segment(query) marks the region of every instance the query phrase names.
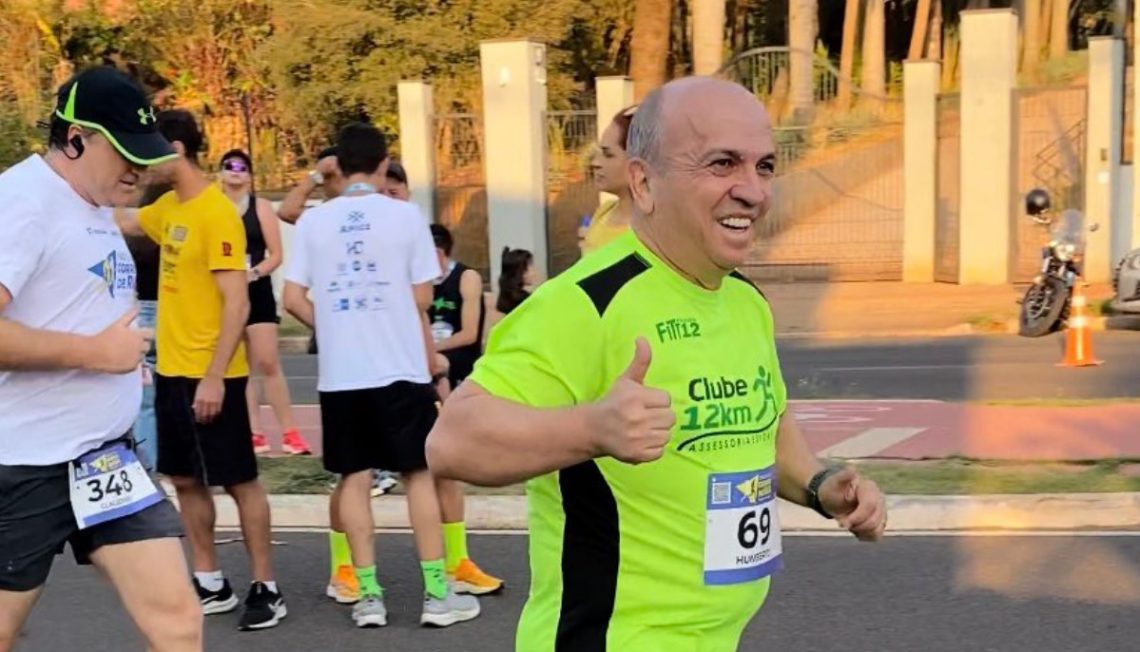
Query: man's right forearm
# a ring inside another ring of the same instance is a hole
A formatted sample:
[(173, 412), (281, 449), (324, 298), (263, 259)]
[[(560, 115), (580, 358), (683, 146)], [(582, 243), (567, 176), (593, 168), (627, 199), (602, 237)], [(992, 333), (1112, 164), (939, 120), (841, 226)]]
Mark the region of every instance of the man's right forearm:
[(303, 212), (305, 203), (310, 195), (318, 186), (306, 175), (286, 196), (282, 201), (277, 212), (279, 218), (289, 224), (295, 224)]
[(544, 409), (530, 407), (490, 395), (468, 380), (449, 397), (427, 441), (427, 454), (429, 466), (434, 474), (483, 486), (503, 486), (516, 483), (592, 459), (597, 455), (590, 420), (590, 406)]
[(0, 370), (36, 371), (87, 368), (90, 364), (92, 341), (88, 336), (29, 328), (14, 321), (0, 318)]

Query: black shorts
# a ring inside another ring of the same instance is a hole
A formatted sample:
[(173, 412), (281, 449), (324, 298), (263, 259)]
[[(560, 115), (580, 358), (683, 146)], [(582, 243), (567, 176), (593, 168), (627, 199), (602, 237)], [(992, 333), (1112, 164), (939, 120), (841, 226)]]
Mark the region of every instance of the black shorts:
[(245, 394), (248, 378), (243, 377), (224, 380), (224, 395), (220, 414), (209, 424), (198, 423), (194, 418), (193, 403), (199, 379), (180, 377), (169, 377), (155, 374), (155, 410), (158, 438), (157, 472), (171, 477), (195, 477), (207, 486), (234, 486), (254, 480), (259, 476)]
[(439, 397), (432, 385), (401, 381), (379, 388), (320, 393), (321, 418), (323, 433), (323, 459), (326, 470), (339, 474), (349, 474), (372, 469), (383, 469), (396, 472), (420, 471), (427, 468), (425, 448), (426, 439), (438, 415)]
[(273, 293), (272, 280), (267, 277), (249, 284), (249, 292), (250, 310), (246, 325), (252, 325), (266, 323), (272, 323), (276, 324), (280, 322), (280, 318), (278, 314), (276, 301)]
[(102, 546), (182, 536), (182, 529), (179, 515), (169, 500), (164, 500), (137, 513), (80, 530), (71, 507), (68, 463), (45, 466), (0, 466), (0, 591), (29, 591), (43, 585), (48, 577), (55, 556), (62, 553), (65, 543), (70, 543), (76, 562), (89, 565), (91, 555)]

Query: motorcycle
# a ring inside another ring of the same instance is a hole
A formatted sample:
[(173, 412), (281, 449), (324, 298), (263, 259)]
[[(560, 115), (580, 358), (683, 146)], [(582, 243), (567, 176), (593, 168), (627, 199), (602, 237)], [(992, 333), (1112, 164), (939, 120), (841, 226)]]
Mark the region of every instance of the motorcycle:
[[(1036, 188), (1026, 195), (1026, 212), (1032, 221), (1050, 230), (1050, 241), (1041, 251), (1041, 269), (1021, 301), (1019, 324), (1019, 335), (1027, 337), (1039, 337), (1064, 329), (1069, 315), (1073, 287), (1081, 276), (1086, 242), (1082, 212), (1068, 208), (1056, 216), (1051, 209), (1051, 201), (1047, 192)], [(1094, 223), (1090, 231), (1098, 229)]]

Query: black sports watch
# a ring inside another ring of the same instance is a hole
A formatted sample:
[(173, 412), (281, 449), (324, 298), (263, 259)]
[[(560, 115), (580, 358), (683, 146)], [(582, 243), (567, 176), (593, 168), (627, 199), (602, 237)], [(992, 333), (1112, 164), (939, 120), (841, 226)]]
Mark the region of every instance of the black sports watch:
[(807, 505), (826, 519), (832, 519), (835, 518), (824, 509), (818, 495), (818, 491), (820, 487), (827, 478), (842, 470), (842, 467), (835, 466), (831, 466), (816, 473), (811, 479), (806, 490), (807, 496)]

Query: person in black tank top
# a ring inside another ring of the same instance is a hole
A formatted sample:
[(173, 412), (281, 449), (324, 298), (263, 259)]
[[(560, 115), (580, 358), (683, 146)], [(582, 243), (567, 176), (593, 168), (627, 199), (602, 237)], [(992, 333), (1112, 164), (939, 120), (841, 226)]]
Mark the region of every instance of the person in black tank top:
[(280, 320), (270, 274), (282, 264), (282, 245), (278, 218), (272, 206), (267, 200), (256, 198), (252, 192), (252, 167), (250, 157), (242, 150), (231, 150), (221, 157), (221, 187), (237, 208), (245, 227), (247, 242), (247, 266), (249, 277), (250, 312), (246, 330), (246, 341), (251, 373), (247, 394), (254, 450), (259, 453), (269, 452), (270, 448), (260, 421), (260, 404), (254, 374), (261, 374), (266, 396), (283, 430), (282, 449), (289, 454), (309, 455), (311, 450), (295, 425), (287, 383), (280, 366), (278, 347), (278, 325)]
[(445, 356), (449, 364), (448, 377), (452, 390), (470, 374), (481, 352), (480, 336), (482, 332), (485, 313), (482, 292), (483, 281), (479, 272), (450, 258), (454, 240), (447, 228), (438, 224), (431, 224), (431, 229), (444, 277), (434, 286), (434, 300), (429, 311), (432, 333), (437, 351)]

